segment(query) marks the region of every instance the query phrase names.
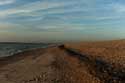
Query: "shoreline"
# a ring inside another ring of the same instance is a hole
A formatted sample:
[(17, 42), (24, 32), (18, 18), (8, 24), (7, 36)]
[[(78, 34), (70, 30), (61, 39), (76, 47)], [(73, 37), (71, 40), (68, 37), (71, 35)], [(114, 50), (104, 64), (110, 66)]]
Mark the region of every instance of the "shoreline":
[[(24, 52), (18, 53), (10, 57), (4, 57), (2, 60), (0, 57), (0, 80), (2, 80), (2, 83), (9, 83), (7, 82), (18, 83), (39, 83), (37, 82), (44, 83), (53, 83), (57, 82), (64, 83), (92, 83), (90, 82), (97, 83), (124, 83), (125, 81), (124, 79), (125, 75), (125, 66), (120, 66), (125, 64), (124, 60), (125, 62), (124, 54), (125, 52), (123, 48), (121, 47), (125, 45), (125, 42), (122, 42), (110, 44), (113, 42), (109, 42), (108, 44), (96, 44), (94, 43), (88, 44), (82, 43), (84, 44), (79, 43), (73, 44), (58, 44), (50, 45), (49, 47), (30, 50)], [(113, 48), (116, 48), (120, 46), (120, 50), (114, 49)], [(7, 78), (3, 76), (7, 74)], [(5, 81), (6, 78), (8, 82)], [(112, 48), (111, 48), (109, 47), (114, 47)], [(104, 47), (106, 46), (107, 48)]]

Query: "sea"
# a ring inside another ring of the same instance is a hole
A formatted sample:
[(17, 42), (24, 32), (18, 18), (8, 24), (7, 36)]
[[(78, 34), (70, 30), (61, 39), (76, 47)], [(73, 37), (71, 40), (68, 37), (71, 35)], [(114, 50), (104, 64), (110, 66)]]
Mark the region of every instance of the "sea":
[(37, 43), (0, 43), (0, 57), (12, 56), (13, 55), (17, 53), (21, 52), (32, 49), (41, 48), (45, 48), (49, 46), (51, 44)]

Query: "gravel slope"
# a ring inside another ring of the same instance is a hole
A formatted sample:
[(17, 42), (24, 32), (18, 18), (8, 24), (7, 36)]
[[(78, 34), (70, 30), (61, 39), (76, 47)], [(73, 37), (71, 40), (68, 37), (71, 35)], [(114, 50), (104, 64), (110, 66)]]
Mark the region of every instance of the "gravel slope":
[(102, 58), (93, 57), (93, 55), (84, 54), (83, 50), (81, 51), (75, 49), (71, 46), (69, 45), (65, 47), (63, 46), (52, 47), (44, 49), (39, 49), (28, 51), (22, 52), (24, 53), (15, 54), (15, 55), (10, 57), (0, 58), (0, 83), (125, 83), (125, 79), (124, 81), (125, 75), (125, 71), (124, 67), (118, 67), (109, 63), (108, 61)]
[[(92, 74), (87, 73), (87, 67), (84, 67), (84, 64), (80, 63), (80, 61), (76, 58), (67, 55), (67, 53), (62, 50), (58, 49), (60, 48), (54, 47), (53, 48), (37, 50), (29, 52), (25, 52), (21, 54), (18, 54), (8, 60), (6, 58), (2, 59), (1, 58), (0, 65), (1, 65), (0, 70), (0, 79), (1, 83), (91, 83), (91, 81), (94, 83), (99, 83), (99, 80), (91, 75)], [(17, 58), (19, 60), (14, 60)]]

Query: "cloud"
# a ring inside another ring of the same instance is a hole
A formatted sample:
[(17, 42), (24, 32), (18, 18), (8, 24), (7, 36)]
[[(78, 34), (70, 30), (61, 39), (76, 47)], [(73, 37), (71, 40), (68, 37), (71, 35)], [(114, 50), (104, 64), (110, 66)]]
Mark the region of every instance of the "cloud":
[(27, 28), (22, 25), (13, 23), (1, 22), (0, 25), (0, 32), (4, 32), (2, 31), (7, 32), (12, 32), (21, 31), (25, 31), (26, 29)]
[(14, 26), (16, 24), (6, 23), (0, 23), (0, 29), (9, 29), (9, 28)]
[(14, 8), (1, 11), (0, 12), (0, 17), (6, 17), (10, 15), (17, 14), (22, 14), (26, 15), (27, 14), (32, 15), (30, 13), (41, 10), (45, 10), (51, 8), (59, 7), (63, 6), (61, 7), (68, 5), (72, 4), (73, 3), (69, 3), (59, 2), (55, 3), (44, 1), (45, 2), (39, 1), (35, 1), (37, 2), (32, 2), (18, 7)]
[[(103, 1), (95, 3), (95, 0), (91, 1), (92, 0), (77, 0), (79, 1), (74, 0), (68, 1), (66, 0), (59, 2), (59, 0), (53, 0), (49, 2), (48, 0), (44, 0), (46, 1), (42, 1), (30, 2), (23, 5), (18, 6), (18, 7), (5, 10), (1, 10), (0, 13), (0, 18), (6, 19), (6, 20), (14, 23), (21, 24), (27, 27), (27, 26), (31, 26), (30, 27), (34, 25), (34, 27), (41, 26), (45, 25), (45, 24), (50, 26), (51, 24), (53, 25), (60, 24), (58, 25), (62, 24), (66, 25), (67, 24), (72, 25), (73, 23), (77, 25), (83, 24), (84, 25), (92, 25), (103, 24), (107, 24), (107, 22), (112, 24), (112, 22), (108, 22), (114, 20), (119, 19), (124, 16), (118, 16), (120, 15), (115, 13), (117, 12), (112, 12), (115, 8), (115, 10), (119, 10), (116, 8), (118, 8), (116, 4), (104, 4), (102, 3), (104, 2)], [(99, 3), (104, 5), (102, 6), (98, 5)], [(93, 6), (96, 4), (97, 6)], [(71, 27), (70, 27), (71, 29), (73, 28)], [(40, 27), (43, 28), (45, 27)], [(58, 27), (60, 27), (59, 25)], [(46, 26), (45, 28), (47, 28)], [(63, 28), (62, 26), (61, 28)], [(112, 11), (109, 11), (110, 10)]]
[(124, 13), (125, 11), (125, 5), (121, 4), (117, 4), (119, 3), (115, 4), (112, 5), (115, 12), (120, 13)]
[(15, 2), (15, 0), (0, 0), (0, 5), (4, 5), (11, 4)]
[[(0, 13), (0, 18), (8, 18), (8, 16), (13, 16), (17, 17), (26, 16), (43, 16), (51, 14), (61, 14), (72, 13), (81, 11), (85, 12), (89, 12), (92, 11), (93, 8), (91, 8), (92, 4), (94, 4), (94, 2), (90, 0), (79, 0), (77, 1), (73, 0), (69, 1), (65, 0), (64, 1), (54, 0), (50, 1), (46, 0), (47, 1), (40, 1), (32, 2), (19, 6), (15, 7), (17, 8), (12, 8), (5, 10), (1, 10)], [(42, 12), (37, 12), (40, 11)]]
[[(102, 39), (106, 38), (109, 36), (114, 37), (112, 36), (116, 36), (114, 34), (121, 35), (125, 32), (124, 27), (125, 22), (124, 19), (125, 17), (123, 13), (125, 12), (125, 8), (124, 3), (119, 3), (113, 0), (63, 0), (2, 0), (1, 2), (4, 2), (4, 3), (1, 4), (5, 4), (0, 7), (0, 31), (4, 34), (1, 37), (5, 36), (8, 31), (9, 35), (11, 34), (9, 33), (16, 33), (16, 37), (14, 37), (14, 40), (24, 40), (25, 38), (26, 42), (30, 37), (32, 41), (33, 40), (36, 40), (35, 39), (40, 41), (40, 38), (44, 40), (52, 40), (50, 39), (55, 40), (55, 36), (57, 39), (66, 40), (85, 39), (89, 39), (93, 38), (97, 39), (101, 38)], [(3, 1), (16, 1), (15, 3), (14, 2), (5, 2)], [(116, 29), (113, 31), (114, 28), (118, 28)], [(13, 6), (11, 3), (14, 3), (14, 4)], [(15, 34), (11, 35), (14, 36)], [(123, 29), (120, 28), (123, 27)], [(9, 37), (10, 36), (6, 37), (9, 38)], [(4, 5), (7, 4), (9, 5)], [(106, 35), (105, 37), (103, 36)]]
[(86, 27), (82, 25), (71, 24), (61, 23), (63, 24), (56, 23), (58, 24), (48, 24), (50, 23), (46, 24), (42, 24), (36, 25), (38, 24), (32, 24), (31, 22), (31, 25), (25, 25), (25, 26), (17, 28), (19, 29), (20, 30), (21, 30), (21, 29), (20, 29), (19, 28), (24, 28), (23, 27), (25, 28), (23, 29), (22, 30), (24, 30), (26, 31), (24, 32), (64, 32), (75, 31), (84, 30)]

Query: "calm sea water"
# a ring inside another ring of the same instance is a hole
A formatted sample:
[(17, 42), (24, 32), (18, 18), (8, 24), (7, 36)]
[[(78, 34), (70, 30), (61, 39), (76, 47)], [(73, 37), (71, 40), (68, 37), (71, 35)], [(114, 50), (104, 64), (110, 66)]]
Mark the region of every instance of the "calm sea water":
[(50, 44), (43, 44), (39, 43), (38, 45), (38, 43), (36, 44), (32, 43), (34, 44), (30, 43), (0, 43), (0, 57), (9, 56), (14, 54), (17, 53), (27, 50), (37, 48), (44, 48), (48, 46)]

